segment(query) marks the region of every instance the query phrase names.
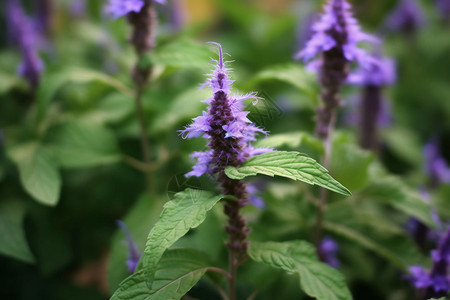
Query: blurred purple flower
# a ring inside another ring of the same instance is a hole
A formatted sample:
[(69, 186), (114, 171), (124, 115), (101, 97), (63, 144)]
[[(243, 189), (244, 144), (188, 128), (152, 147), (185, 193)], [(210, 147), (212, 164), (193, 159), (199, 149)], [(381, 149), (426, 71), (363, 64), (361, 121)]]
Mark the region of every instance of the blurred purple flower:
[(264, 200), (260, 197), (256, 195), (256, 194), (261, 192), (258, 186), (257, 187), (258, 183), (255, 183), (247, 185), (247, 191), (249, 195), (249, 199), (251, 204), (253, 204), (256, 208), (263, 209), (266, 207)]
[(438, 143), (437, 139), (433, 139), (425, 145), (424, 150), (425, 163), (424, 168), (426, 172), (430, 177), (431, 185), (435, 187), (440, 184), (445, 183), (445, 184), (450, 183), (450, 168), (445, 160), (442, 156), (440, 152)]
[[(362, 49), (358, 47), (358, 44), (365, 41), (374, 42), (378, 40), (374, 37), (362, 32), (356, 20), (352, 15), (351, 11), (351, 5), (344, 0), (329, 0), (324, 8), (324, 12), (312, 27), (313, 34), (305, 48), (296, 55), (296, 59), (302, 59), (306, 62), (312, 59), (321, 53), (329, 51), (335, 48), (342, 53), (346, 60), (350, 62), (356, 61), (363, 65), (365, 65), (371, 61), (370, 56)], [(312, 65), (316, 67), (320, 62), (316, 61)]]
[(164, 0), (110, 0), (106, 8), (106, 12), (114, 18), (116, 19), (126, 15), (132, 12), (139, 13), (144, 6), (147, 1), (153, 2), (161, 4), (165, 4), (167, 2)]
[(384, 58), (374, 57), (374, 59), (368, 64), (363, 67), (358, 68), (356, 71), (349, 75), (348, 82), (356, 85), (369, 86), (375, 86), (379, 87), (394, 84), (396, 80), (396, 68), (394, 60), (388, 58)]
[(134, 273), (140, 259), (141, 255), (134, 242), (128, 229), (126, 225), (123, 221), (117, 219), (116, 223), (122, 230), (125, 235), (127, 242), (129, 250), (127, 262), (128, 269), (130, 273)]
[(411, 266), (409, 270), (411, 274), (408, 278), (418, 290), (420, 290), (427, 298), (434, 297), (444, 297), (450, 290), (450, 276), (449, 272), (450, 262), (450, 226), (441, 239), (441, 240), (437, 249), (431, 252), (431, 255), (433, 263), (430, 270), (426, 270), (420, 266)]
[(72, 0), (70, 4), (70, 12), (71, 16), (76, 17), (80, 17), (85, 15), (87, 10), (87, 5), (86, 0)]
[(220, 51), (219, 60), (213, 60), (218, 64), (211, 78), (204, 84), (210, 86), (214, 94), (214, 96), (204, 101), (209, 104), (207, 112), (203, 111), (202, 115), (193, 119), (193, 123), (181, 131), (182, 138), (189, 138), (202, 137), (209, 140), (208, 147), (211, 149), (203, 152), (194, 152), (190, 157), (198, 161), (192, 171), (186, 174), (186, 177), (207, 174), (213, 175), (219, 172), (227, 165), (237, 166), (241, 164), (248, 158), (255, 155), (266, 152), (271, 151), (270, 149), (257, 149), (252, 147), (251, 142), (256, 140), (254, 136), (258, 133), (266, 134), (265, 131), (257, 127), (247, 118), (248, 112), (243, 110), (242, 102), (247, 99), (259, 99), (253, 92), (242, 96), (230, 96), (230, 89), (233, 81), (229, 79), (228, 74), (229, 69), (225, 67), (222, 51), (220, 44), (212, 43), (218, 46)]
[(436, 5), (438, 10), (444, 19), (445, 20), (449, 21), (450, 19), (450, 0), (436, 0)]
[(340, 262), (337, 257), (337, 254), (339, 250), (339, 246), (336, 241), (329, 237), (324, 237), (326, 238), (323, 238), (318, 250), (318, 252), (320, 260), (335, 268), (337, 268), (340, 266)]
[(170, 2), (170, 25), (172, 30), (176, 31), (180, 31), (183, 27), (184, 24), (186, 20), (186, 13), (184, 5), (182, 0), (174, 0)]
[(399, 3), (393, 11), (388, 16), (386, 21), (386, 25), (390, 31), (391, 30), (402, 32), (405, 34), (410, 35), (414, 34), (417, 30), (425, 24), (425, 16), (422, 8), (417, 0), (400, 0)]
[(388, 104), (383, 98), (382, 92), (382, 87), (386, 85), (390, 85), (394, 83), (396, 79), (395, 65), (393, 60), (379, 57), (375, 54), (369, 64), (361, 66), (352, 74), (348, 78), (348, 82), (354, 84), (363, 86), (363, 91), (362, 96), (359, 102), (359, 114), (357, 115), (359, 132), (359, 141), (361, 146), (366, 149), (371, 149), (375, 150), (379, 148), (380, 144), (378, 136), (378, 126), (385, 126), (390, 124), (390, 112)]
[(301, 49), (298, 51), (300, 51), (305, 48), (307, 44), (312, 37), (314, 32), (313, 31), (313, 26), (319, 16), (318, 14), (312, 13), (314, 14), (309, 14), (305, 17), (300, 20), (297, 25), (296, 40), (297, 49)]
[(26, 16), (18, 1), (14, 0), (9, 0), (7, 3), (7, 10), (8, 24), (13, 41), (19, 46), (22, 53), (22, 61), (18, 68), (18, 73), (26, 79), (32, 89), (35, 90), (40, 82), (40, 75), (44, 68), (44, 65), (38, 54), (39, 34), (35, 29), (33, 21)]

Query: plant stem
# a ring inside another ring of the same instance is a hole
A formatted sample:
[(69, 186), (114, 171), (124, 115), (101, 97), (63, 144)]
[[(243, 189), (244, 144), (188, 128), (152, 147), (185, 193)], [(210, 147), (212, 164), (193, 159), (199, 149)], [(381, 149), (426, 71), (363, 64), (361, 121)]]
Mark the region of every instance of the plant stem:
[(236, 295), (235, 284), (236, 280), (237, 264), (237, 260), (232, 251), (229, 250), (229, 274), (228, 281), (229, 299), (232, 300), (236, 300)]
[(150, 164), (151, 160), (150, 151), (150, 146), (148, 140), (148, 131), (147, 131), (145, 115), (143, 107), (142, 98), (143, 87), (139, 85), (137, 87), (135, 99), (136, 109), (137, 114), (139, 123), (140, 131), (140, 140), (141, 148), (143, 159), (146, 164)]
[[(325, 188), (321, 188), (318, 209), (316, 219), (316, 231), (314, 240), (317, 249), (319, 249), (321, 242), (323, 234), (323, 227), (324, 215), (326, 208), (329, 191)], [(325, 136), (323, 140), (324, 146), (324, 155), (322, 161), (322, 165), (328, 170), (330, 166), (331, 155), (332, 149), (332, 132), (333, 134), (336, 118), (336, 112), (334, 109), (331, 114), (330, 122), (327, 127), (327, 133), (326, 138)]]

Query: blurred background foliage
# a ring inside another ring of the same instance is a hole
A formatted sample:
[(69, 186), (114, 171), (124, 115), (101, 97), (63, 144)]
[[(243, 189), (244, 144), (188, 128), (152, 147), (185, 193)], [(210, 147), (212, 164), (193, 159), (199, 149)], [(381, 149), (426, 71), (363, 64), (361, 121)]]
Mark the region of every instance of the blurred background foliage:
[[(266, 99), (253, 106), (249, 103), (250, 119), (271, 132), (269, 138), (257, 142), (265, 146), (304, 152), (319, 160), (323, 150), (320, 143), (312, 136), (319, 89), (314, 75), (306, 72), (302, 63), (293, 61), (293, 56), (304, 44), (300, 37), (307, 17), (320, 10), (321, 1), (267, 0), (181, 0), (181, 15), (174, 17), (174, 0), (166, 6), (157, 6), (159, 17), (156, 49), (140, 63), (153, 65), (155, 71), (143, 97), (154, 166), (152, 179), (136, 169), (135, 159), (140, 159), (139, 128), (135, 112), (130, 74), (136, 58), (128, 42), (129, 27), (125, 19), (112, 20), (103, 13), (105, 1), (85, 0), (85, 9), (76, 10), (77, 0), (54, 0), (50, 28), (41, 52), (45, 67), (39, 88), (34, 93), (16, 73), (21, 53), (12, 45), (2, 6), (0, 43), (0, 299), (107, 299), (127, 275), (125, 238), (114, 222), (120, 218), (127, 224), (138, 247), (142, 252), (148, 232), (160, 213), (162, 205), (177, 192), (189, 186), (212, 190), (214, 185), (206, 178), (186, 180), (183, 176), (192, 166), (187, 154), (204, 147), (204, 141), (183, 141), (177, 133), (204, 109), (209, 91), (197, 89), (211, 68), (210, 59), (216, 56), (214, 48), (206, 45), (208, 41), (220, 42), (231, 57), (235, 90), (246, 92), (254, 90)], [(362, 150), (357, 144), (358, 127), (345, 121), (345, 112), (362, 91), (356, 87), (346, 87), (342, 98), (344, 104), (335, 140), (330, 174), (354, 192), (349, 199), (333, 194), (326, 216), (325, 233), (339, 242), (341, 266), (355, 299), (412, 299), (414, 291), (404, 277), (407, 265), (430, 264), (428, 250), (421, 252), (406, 233), (406, 223), (412, 216), (433, 227), (429, 206), (437, 207), (442, 220), (450, 219), (450, 187), (444, 184), (431, 189), (431, 204), (423, 201), (418, 191), (430, 181), (424, 170), (423, 146), (433, 137), (439, 138), (442, 156), (450, 162), (450, 26), (442, 21), (433, 1), (421, 1), (427, 18), (425, 25), (412, 37), (385, 29), (384, 20), (397, 3), (391, 0), (354, 1), (355, 14), (366, 32), (374, 32), (383, 38), (384, 53), (397, 61), (398, 82), (384, 91), (392, 109), (392, 123), (381, 130), (382, 147), (377, 154)], [(250, 239), (280, 241), (292, 239), (312, 240), (315, 208), (310, 198), (318, 189), (277, 179), (257, 182), (265, 207), (248, 206), (244, 211), (253, 229)], [(298, 299), (302, 297), (297, 278), (248, 262), (239, 277), (240, 300), (252, 293), (252, 286), (260, 290), (256, 299)], [(226, 264), (223, 227), (224, 217), (219, 206), (200, 227), (179, 241), (177, 245), (205, 250), (218, 264)], [(205, 279), (188, 294), (195, 299), (218, 299), (213, 286)], [(35, 14), (39, 3), (35, 1), (22, 1), (29, 14)]]

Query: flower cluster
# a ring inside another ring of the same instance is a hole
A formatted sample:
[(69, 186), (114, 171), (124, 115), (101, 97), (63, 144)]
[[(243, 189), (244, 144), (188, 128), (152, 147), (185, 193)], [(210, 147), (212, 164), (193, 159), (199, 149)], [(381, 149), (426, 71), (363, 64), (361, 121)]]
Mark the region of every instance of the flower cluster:
[(450, 278), (449, 274), (450, 260), (450, 226), (447, 231), (440, 241), (438, 249), (431, 252), (433, 264), (431, 270), (426, 270), (421, 266), (413, 266), (409, 268), (411, 274), (409, 278), (416, 288), (423, 292), (426, 297), (441, 297), (446, 295), (450, 290)]
[(394, 10), (388, 17), (386, 21), (386, 25), (390, 30), (399, 31), (404, 33), (410, 35), (416, 32), (425, 22), (425, 17), (422, 9), (417, 1), (418, 0), (401, 0), (398, 6)]
[(8, 22), (11, 35), (15, 43), (19, 46), (22, 53), (22, 61), (18, 68), (18, 73), (25, 78), (33, 90), (37, 89), (40, 79), (40, 75), (44, 68), (44, 65), (38, 53), (40, 35), (35, 29), (34, 23), (30, 18), (26, 16), (20, 4), (15, 0), (10, 0), (7, 2)]
[[(145, 3), (146, 0), (109, 0), (109, 2), (107, 6), (106, 7), (106, 12), (114, 18), (119, 18), (124, 16), (127, 15), (132, 12), (139, 13), (142, 9), (144, 7)], [(160, 3), (161, 4), (165, 4), (165, 0), (152, 0), (152, 2)]]
[[(376, 38), (361, 31), (357, 21), (352, 15), (351, 10), (351, 5), (344, 0), (330, 0), (324, 8), (324, 12), (318, 21), (313, 25), (312, 29), (313, 33), (311, 38), (304, 49), (296, 55), (296, 59), (302, 59), (306, 62), (317, 56), (318, 54), (335, 49), (342, 53), (342, 54), (349, 63), (355, 61), (363, 65), (365, 65), (371, 61), (370, 55), (365, 51), (357, 46), (362, 42), (377, 42)], [(315, 69), (321, 66), (321, 61), (316, 61), (310, 66)]]
[(243, 101), (247, 99), (258, 99), (254, 93), (247, 94), (243, 96), (230, 96), (230, 89), (233, 81), (229, 79), (227, 74), (229, 70), (223, 60), (222, 47), (218, 44), (214, 43), (220, 48), (220, 56), (218, 61), (215, 60), (217, 66), (212, 76), (205, 84), (211, 86), (214, 96), (204, 101), (209, 105), (207, 112), (203, 111), (202, 116), (193, 119), (194, 122), (183, 130), (181, 132), (183, 138), (205, 137), (209, 142), (209, 150), (202, 152), (194, 152), (191, 156), (191, 158), (198, 160), (192, 171), (185, 176), (200, 176), (204, 174), (208, 174), (213, 175), (223, 171), (224, 167), (229, 165), (238, 166), (248, 158), (255, 155), (269, 151), (271, 149), (260, 149), (254, 148), (250, 143), (255, 140), (255, 134), (260, 133), (266, 134), (265, 131), (255, 126), (247, 117), (249, 112), (243, 110)]
[(317, 109), (317, 123), (316, 132), (317, 136), (326, 142), (334, 125), (336, 117), (336, 110), (340, 105), (339, 92), (342, 84), (347, 80), (349, 65), (352, 62), (356, 62), (365, 67), (369, 66), (374, 60), (366, 51), (358, 47), (360, 42), (369, 41), (374, 42), (378, 39), (362, 32), (356, 20), (352, 15), (351, 10), (351, 6), (344, 0), (329, 0), (324, 8), (324, 12), (312, 28), (313, 33), (311, 38), (304, 49), (297, 54), (296, 58), (309, 61), (320, 54), (319, 59), (313, 60), (308, 66), (309, 69), (317, 72), (322, 86), (322, 92), (321, 96), (324, 106)]

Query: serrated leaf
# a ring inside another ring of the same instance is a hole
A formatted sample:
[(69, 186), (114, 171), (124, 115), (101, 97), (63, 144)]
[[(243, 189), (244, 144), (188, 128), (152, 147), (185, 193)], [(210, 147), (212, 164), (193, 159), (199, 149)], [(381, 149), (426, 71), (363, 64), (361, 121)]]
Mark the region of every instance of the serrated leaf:
[(7, 256), (29, 263), (34, 263), (35, 259), (29, 248), (23, 227), (23, 221), (25, 212), (24, 207), (17, 202), (7, 201), (0, 204), (0, 253)]
[(53, 143), (56, 158), (61, 166), (70, 168), (77, 167), (87, 167), (115, 162), (120, 159), (120, 154), (116, 140), (113, 133), (108, 129), (100, 125), (96, 124), (76, 122), (71, 122), (63, 125), (56, 131), (55, 136), (54, 145)]
[(350, 191), (330, 176), (327, 170), (313, 159), (304, 154), (297, 152), (276, 151), (258, 155), (248, 159), (238, 168), (228, 166), (225, 170), (226, 175), (232, 179), (243, 179), (249, 176), (253, 176), (260, 174), (271, 176), (279, 176), (288, 178), (294, 180), (302, 181), (309, 184), (321, 186), (330, 190), (347, 196), (351, 195)]
[(173, 67), (182, 68), (191, 67), (206, 68), (210, 68), (210, 60), (214, 53), (210, 49), (207, 45), (199, 43), (189, 39), (179, 39), (159, 46), (153, 51), (145, 56), (139, 64), (144, 67), (154, 64)]
[(190, 189), (184, 191), (176, 194), (174, 200), (170, 201), (165, 204), (162, 212), (160, 218), (152, 229), (148, 237), (144, 253), (142, 258), (143, 262), (143, 268), (151, 283), (154, 275), (156, 266), (164, 252), (180, 238), (186, 234), (190, 229), (199, 226), (205, 219), (207, 214), (223, 196), (221, 195), (214, 195), (205, 191)]
[(318, 261), (314, 246), (304, 241), (282, 242), (284, 243), (272, 242), (261, 243), (252, 242), (249, 248), (248, 255), (254, 260), (299, 275), (301, 288), (310, 296), (314, 297), (320, 300), (346, 300), (353, 299), (343, 277), (338, 271), (325, 264)]
[(282, 81), (288, 83), (292, 85), (302, 92), (309, 96), (315, 106), (320, 103), (318, 96), (320, 92), (315, 74), (312, 73), (305, 70), (304, 67), (299, 64), (290, 63), (281, 65), (273, 66), (258, 73), (255, 76), (251, 81), (252, 84), (260, 83), (260, 82), (277, 80)]
[(199, 252), (194, 250), (178, 249), (169, 250), (165, 253), (158, 266), (150, 295), (149, 300), (178, 300), (190, 290), (200, 279), (206, 272), (209, 265), (205, 260), (205, 254)]
[(53, 73), (48, 76), (44, 76), (38, 90), (37, 97), (38, 108), (37, 111), (37, 120), (40, 121), (44, 117), (46, 109), (58, 90), (67, 84), (78, 83), (98, 82), (111, 87), (127, 95), (132, 96), (134, 93), (118, 80), (103, 73), (93, 70), (77, 68), (72, 69), (67, 69), (59, 73)]
[(399, 178), (392, 176), (386, 176), (382, 178), (373, 179), (369, 184), (366, 189), (364, 189), (363, 193), (365, 197), (379, 200), (389, 204), (399, 210), (422, 221), (424, 223), (432, 227), (435, 226), (431, 216), (431, 211), (430, 207), (421, 197), (418, 192), (405, 185)]
[(51, 206), (55, 206), (58, 203), (61, 186), (61, 177), (58, 170), (57, 165), (53, 159), (42, 146), (35, 143), (30, 143), (28, 144), (16, 146), (8, 150), (8, 154), (16, 164), (18, 166), (21, 184), (27, 192), (36, 200), (42, 204)]
[(141, 300), (148, 299), (149, 291), (150, 291), (148, 287), (146, 277), (143, 270), (139, 270), (127, 278), (121, 283), (120, 283), (119, 287), (113, 295), (110, 300)]
[(279, 134), (271, 135), (263, 139), (256, 142), (254, 146), (258, 148), (272, 148), (276, 149), (285, 146), (293, 148), (299, 147), (303, 144), (310, 146), (319, 151), (323, 153), (323, 146), (322, 142), (313, 136), (305, 132), (290, 132), (292, 133)]
[(153, 284), (150, 290), (145, 273), (141, 270), (129, 277), (125, 281), (121, 283), (118, 289), (110, 300), (130, 300), (134, 299), (157, 300), (178, 300), (188, 292), (200, 279), (206, 272), (209, 266), (205, 259), (205, 255), (195, 250), (181, 249), (174, 249), (166, 251), (158, 264)]

